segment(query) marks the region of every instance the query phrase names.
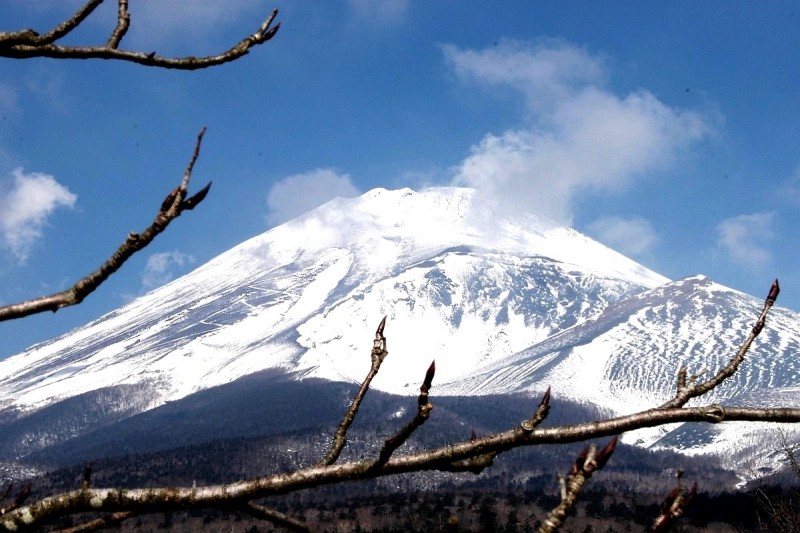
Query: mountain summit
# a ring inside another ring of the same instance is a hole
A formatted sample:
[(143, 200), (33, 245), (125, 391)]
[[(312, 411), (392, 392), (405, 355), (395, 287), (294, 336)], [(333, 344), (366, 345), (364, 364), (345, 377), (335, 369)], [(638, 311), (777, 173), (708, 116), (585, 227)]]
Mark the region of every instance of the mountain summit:
[[(472, 189), (433, 188), (422, 191), (376, 189), (354, 199), (337, 199), (235, 247), (188, 274), (83, 327), (0, 362), (0, 416), (19, 424), (45, 410), (79, 403), (98, 417), (118, 420), (262, 370), (275, 369), (300, 380), (310, 377), (360, 383), (369, 369), (371, 341), (378, 322), (386, 315), (389, 355), (372, 387), (392, 393), (416, 394), (426, 368), (434, 358), (438, 368), (433, 393), (457, 395), (540, 391), (552, 384), (554, 393), (624, 412), (655, 406), (671, 394), (679, 366), (688, 365), (690, 372), (719, 368), (732, 356), (756, 316), (762, 301), (728, 289), (700, 276), (673, 282), (571, 229), (535, 215), (511, 217), (482, 207)], [(796, 353), (800, 339), (799, 314), (778, 308), (749, 360), (732, 383), (715, 392), (715, 398), (738, 403), (766, 396), (783, 402), (800, 377), (785, 353)], [(644, 445), (662, 445), (701, 452), (728, 441), (720, 429), (690, 443), (673, 428), (628, 437)], [(26, 433), (12, 448), (35, 438)], [(37, 438), (46, 445), (48, 428)]]
[(0, 362), (0, 403), (27, 411), (91, 390), (120, 385), (146, 385), (148, 405), (156, 405), (273, 366), (331, 380), (361, 381), (368, 370), (372, 334), (380, 319), (387, 314), (391, 354), (374, 386), (385, 391), (414, 393), (421, 375), (435, 356), (443, 379), (455, 379), (601, 312), (610, 303), (667, 280), (573, 230), (533, 215), (510, 220), (473, 208), (474, 190), (436, 187), (422, 192), (377, 189), (355, 199), (337, 199), (235, 247), (192, 272), (73, 332)]

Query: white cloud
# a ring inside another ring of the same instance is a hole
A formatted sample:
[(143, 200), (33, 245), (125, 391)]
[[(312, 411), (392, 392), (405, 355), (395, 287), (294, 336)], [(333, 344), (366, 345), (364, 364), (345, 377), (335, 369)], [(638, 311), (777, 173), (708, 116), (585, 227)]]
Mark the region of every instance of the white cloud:
[(59, 207), (73, 207), (77, 199), (76, 195), (60, 184), (51, 176), (38, 173), (26, 174), (19, 168), (12, 172), (13, 182), (4, 184), (4, 189), (0, 194), (0, 235), (3, 247), (8, 248), (21, 264), (26, 261), (35, 242), (42, 237), (42, 231), (52, 213)]
[(272, 226), (277, 225), (302, 214), (336, 197), (352, 197), (361, 194), (352, 183), (348, 174), (339, 174), (330, 169), (317, 169), (310, 172), (289, 176), (275, 183), (270, 190), (267, 197), (269, 212), (267, 219), (268, 224)]
[(471, 186), (480, 190), (484, 199), (511, 212), (535, 211), (567, 224), (571, 222), (574, 201), (577, 195), (589, 192), (623, 190), (639, 178), (668, 166), (680, 150), (703, 138), (711, 129), (700, 114), (669, 107), (643, 89), (620, 97), (601, 87), (608, 75), (604, 59), (590, 55), (584, 50), (560, 41), (549, 41), (543, 45), (531, 46), (506, 42), (496, 47), (481, 51), (461, 50), (451, 45), (443, 47), (446, 59), (460, 77), (485, 84), (510, 86), (525, 95), (532, 126), (507, 131), (498, 135), (490, 134), (472, 148), (469, 156), (455, 169), (454, 184)]
[(775, 212), (759, 212), (761, 213), (746, 214), (726, 219), (719, 223), (716, 229), (718, 246), (722, 249), (733, 262), (750, 269), (757, 270), (766, 266), (773, 258), (768, 244), (775, 238), (774, 222)]
[(140, 274), (142, 282), (142, 291), (148, 291), (167, 283), (175, 278), (176, 274), (181, 271), (184, 266), (195, 263), (195, 258), (188, 254), (183, 253), (177, 250), (165, 252), (151, 254), (148, 258), (144, 271)]
[(586, 50), (559, 40), (550, 39), (534, 44), (511, 40), (503, 40), (496, 46), (482, 50), (465, 50), (449, 44), (441, 46), (447, 63), (461, 80), (491, 86), (509, 86), (519, 91), (526, 97), (529, 109), (542, 113), (555, 103), (574, 96), (582, 87), (604, 83), (607, 77), (604, 58), (590, 55)]
[(639, 256), (648, 251), (657, 239), (656, 233), (649, 221), (640, 217), (625, 218), (612, 216), (599, 219), (588, 225), (587, 229), (589, 233), (603, 243), (625, 255), (632, 257)]

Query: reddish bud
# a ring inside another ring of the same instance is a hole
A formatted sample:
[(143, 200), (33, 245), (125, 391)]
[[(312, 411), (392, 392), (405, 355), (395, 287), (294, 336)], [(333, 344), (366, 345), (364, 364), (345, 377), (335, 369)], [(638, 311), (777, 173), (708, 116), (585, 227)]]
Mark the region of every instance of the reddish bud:
[(602, 469), (607, 462), (613, 454), (616, 448), (618, 441), (618, 437), (614, 436), (598, 453), (596, 457), (597, 469)]
[(436, 369), (435, 364), (435, 359), (431, 364), (427, 370), (422, 387), (426, 392), (431, 388), (433, 377), (434, 379)]
[(470, 441), (474, 441), (477, 439), (477, 435), (473, 428), (473, 430), (472, 429), (471, 434)]
[(93, 465), (92, 463), (88, 463), (85, 468), (84, 470), (83, 479), (83, 487), (85, 488), (89, 488), (91, 480), (91, 477)]
[(275, 33), (276, 34), (280, 27), (280, 22), (278, 22), (275, 26), (267, 31), (264, 35), (264, 41), (269, 40), (274, 37)]
[(767, 304), (770, 305), (774, 304), (780, 292), (780, 288), (778, 280), (776, 278), (772, 285), (768, 295), (766, 299)]
[(30, 494), (32, 488), (32, 484), (28, 483), (20, 492), (16, 497), (13, 504), (14, 508), (18, 507), (23, 504)]
[(384, 316), (379, 325), (376, 331), (376, 338), (379, 338), (383, 336), (383, 333), (385, 326), (387, 318), (388, 317)]
[(572, 476), (582, 471), (590, 450), (590, 446), (586, 446), (581, 452), (576, 459), (572, 469)]
[(191, 210), (201, 202), (202, 202), (207, 195), (210, 189), (212, 182), (209, 182), (208, 184), (194, 195), (185, 201), (181, 204), (181, 208), (187, 210)]
[(540, 401), (540, 406), (549, 406), (550, 401), (551, 397), (551, 387), (548, 387), (542, 398), (541, 403)]

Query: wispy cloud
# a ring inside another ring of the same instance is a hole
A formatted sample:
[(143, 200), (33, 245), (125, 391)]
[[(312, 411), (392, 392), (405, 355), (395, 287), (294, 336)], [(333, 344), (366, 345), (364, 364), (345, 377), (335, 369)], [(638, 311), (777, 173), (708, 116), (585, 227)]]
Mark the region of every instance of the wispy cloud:
[(794, 203), (800, 203), (800, 165), (798, 165), (790, 177), (784, 181), (780, 189), (780, 193), (779, 197)]
[(512, 87), (524, 95), (530, 110), (540, 113), (552, 110), (554, 104), (572, 98), (585, 86), (605, 85), (608, 75), (605, 59), (598, 55), (591, 55), (584, 49), (556, 39), (545, 39), (535, 44), (511, 40), (503, 40), (496, 46), (480, 50), (463, 49), (450, 44), (443, 45), (442, 50), (447, 64), (462, 81), (485, 86)]
[(175, 250), (168, 252), (154, 253), (149, 256), (145, 268), (141, 274), (142, 290), (144, 292), (154, 289), (174, 279), (177, 275), (183, 271), (185, 266), (195, 263), (195, 258), (188, 254)]
[(384, 25), (394, 23), (403, 20), (410, 4), (409, 0), (348, 0), (348, 4), (351, 11), (359, 20)]
[(352, 197), (360, 194), (347, 174), (339, 174), (332, 170), (323, 168), (309, 172), (289, 176), (275, 183), (270, 190), (267, 197), (267, 203), (269, 210), (267, 221), (270, 226), (277, 225), (302, 214), (336, 197)]
[(258, 20), (248, 20), (248, 25), (241, 29), (239, 38), (243, 37), (249, 32), (255, 31), (259, 23), (268, 16), (272, 8), (259, 0), (238, 0), (234, 2), (221, 2), (217, 0), (193, 0), (188, 2), (180, 1), (152, 1), (131, 3), (130, 10), (132, 21), (129, 39), (136, 44), (145, 42), (151, 45), (173, 45), (177, 41), (188, 42), (194, 45), (229, 31), (229, 25), (242, 19), (245, 14), (256, 13)]
[(625, 218), (612, 216), (596, 220), (587, 227), (588, 233), (610, 247), (627, 256), (633, 257), (640, 256), (648, 251), (657, 240), (657, 235), (649, 221), (640, 217)]
[(73, 208), (78, 197), (55, 180), (52, 176), (38, 173), (25, 174), (20, 167), (11, 173), (12, 179), (0, 184), (0, 235), (2, 239), (2, 245), (12, 253), (20, 263), (25, 263), (35, 242), (42, 237), (43, 228), (54, 211), (61, 207)]
[(775, 212), (760, 212), (751, 214), (744, 214), (726, 219), (719, 223), (716, 229), (718, 246), (734, 263), (752, 270), (758, 270), (765, 267), (771, 260), (772, 256), (769, 245), (775, 236), (774, 222), (775, 218)]
[(466, 50), (450, 45), (442, 47), (447, 62), (461, 80), (486, 86), (512, 87), (525, 97), (529, 126), (488, 135), (471, 149), (471, 154), (455, 169), (454, 184), (476, 187), (484, 199), (511, 212), (535, 211), (567, 224), (572, 220), (575, 197), (586, 192), (623, 190), (640, 177), (667, 167), (679, 151), (706, 136), (712, 128), (701, 114), (667, 106), (645, 89), (618, 96), (604, 87), (609, 74), (604, 58), (565, 42), (549, 40), (535, 45), (508, 41), (486, 50)]

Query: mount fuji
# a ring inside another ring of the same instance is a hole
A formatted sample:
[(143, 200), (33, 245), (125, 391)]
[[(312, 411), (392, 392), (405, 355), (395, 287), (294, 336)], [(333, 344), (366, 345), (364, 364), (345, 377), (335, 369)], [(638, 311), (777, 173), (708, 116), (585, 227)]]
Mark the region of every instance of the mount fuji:
[[(282, 372), (301, 382), (313, 378), (357, 384), (367, 375), (373, 330), (385, 315), (389, 354), (372, 387), (392, 394), (415, 395), (428, 364), (435, 358), (437, 373), (432, 395), (538, 394), (550, 385), (555, 395), (601, 406), (616, 415), (652, 407), (670, 398), (679, 367), (687, 366), (690, 373), (715, 372), (732, 357), (757, 316), (763, 301), (722, 286), (700, 275), (673, 282), (572, 229), (535, 215), (507, 216), (482, 204), (472, 189), (433, 188), (422, 191), (376, 189), (354, 199), (337, 199), (235, 247), (188, 274), (80, 328), (0, 362), (0, 434), (5, 434), (0, 459), (10, 460), (84, 434), (89, 431), (264, 370)], [(800, 346), (800, 313), (777, 307), (737, 375), (704, 400), (748, 405), (796, 405), (800, 400), (800, 367), (793, 359)], [(688, 424), (634, 432), (624, 438), (634, 444), (718, 455), (734, 467), (746, 459), (761, 466), (774, 464), (773, 433), (758, 424), (723, 424), (711, 427)], [(70, 425), (33, 423), (55, 408), (72, 412)]]

